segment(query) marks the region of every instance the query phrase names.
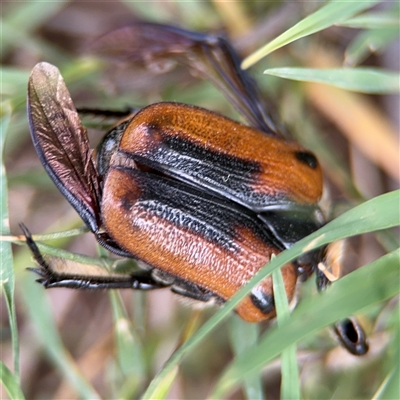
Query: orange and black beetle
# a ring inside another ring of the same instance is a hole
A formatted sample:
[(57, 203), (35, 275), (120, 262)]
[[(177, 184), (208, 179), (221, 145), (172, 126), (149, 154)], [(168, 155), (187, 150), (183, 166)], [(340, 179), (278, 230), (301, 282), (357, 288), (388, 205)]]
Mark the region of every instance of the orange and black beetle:
[[(42, 164), (58, 188), (76, 210), (102, 246), (115, 254), (139, 260), (144, 268), (142, 272), (124, 277), (103, 277), (79, 276), (57, 273), (44, 261), (29, 234), (25, 231), (30, 246), (40, 266), (36, 271), (41, 277), (40, 281), (45, 287), (154, 289), (166, 287), (179, 294), (205, 302), (211, 300), (222, 303), (228, 299), (275, 255), (324, 225), (324, 218), (318, 205), (323, 189), (322, 172), (316, 157), (296, 143), (283, 137), (265, 111), (255, 84), (240, 67), (238, 56), (224, 39), (154, 24), (138, 24), (109, 33), (99, 41), (96, 52), (116, 58), (125, 58), (136, 63), (159, 61), (172, 57), (212, 80), (221, 88), (253, 127), (246, 126), (205, 109), (179, 103), (157, 103), (144, 108), (109, 132), (99, 146), (96, 161), (89, 146), (88, 139), (59, 71), (49, 63), (39, 63), (31, 73), (28, 94), (28, 113), (32, 139)], [(245, 321), (256, 322), (275, 316), (272, 282), (269, 276), (237, 307), (237, 312)], [(325, 248), (305, 255), (282, 269), (288, 300), (294, 299), (297, 281), (306, 279), (314, 270), (318, 272), (318, 287), (322, 289), (327, 282), (316, 266), (324, 259)], [(352, 353), (363, 354), (367, 349), (362, 332), (356, 323), (347, 320), (336, 327), (341, 340)]]

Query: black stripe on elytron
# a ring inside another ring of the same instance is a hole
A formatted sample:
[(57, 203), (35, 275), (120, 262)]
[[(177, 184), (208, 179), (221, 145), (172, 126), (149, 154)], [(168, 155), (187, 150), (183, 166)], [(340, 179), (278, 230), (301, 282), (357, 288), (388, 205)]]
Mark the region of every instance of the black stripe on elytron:
[(223, 197), (236, 201), (253, 210), (262, 210), (268, 206), (288, 201), (284, 194), (280, 195), (255, 192), (251, 185), (256, 181), (257, 177), (263, 170), (258, 162), (244, 159), (208, 149), (201, 145), (163, 133), (161, 129), (152, 126), (151, 130), (155, 129), (158, 135), (162, 137), (162, 142), (157, 144), (155, 148), (140, 154), (136, 154), (123, 151), (123, 154), (137, 162), (175, 177), (179, 180), (191, 182), (197, 186), (208, 187)]
[[(257, 218), (256, 214), (228, 200), (221, 199), (186, 184), (160, 175), (122, 167), (111, 167), (125, 172), (131, 176), (132, 185), (136, 185), (131, 198), (127, 187), (120, 205), (129, 213), (134, 208), (140, 208), (144, 212), (168, 222), (180, 229), (187, 230), (218, 245), (223, 248), (233, 252), (238, 252), (241, 246), (236, 242), (237, 236), (236, 227), (243, 227), (252, 231), (254, 235), (268, 245), (280, 248), (273, 235), (269, 235), (263, 223)], [(136, 198), (139, 191), (140, 197)]]
[(296, 158), (300, 161), (306, 165), (307, 165), (312, 169), (316, 169), (319, 163), (315, 155), (308, 151), (299, 151), (295, 153)]

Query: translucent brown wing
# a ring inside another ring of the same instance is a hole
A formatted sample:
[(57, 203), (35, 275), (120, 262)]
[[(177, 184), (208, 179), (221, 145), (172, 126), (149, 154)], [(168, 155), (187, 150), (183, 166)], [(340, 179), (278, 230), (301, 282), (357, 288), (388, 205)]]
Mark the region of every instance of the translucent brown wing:
[(240, 68), (240, 59), (236, 52), (226, 40), (220, 37), (192, 32), (169, 26), (149, 23), (138, 23), (112, 31), (101, 38), (93, 44), (93, 50), (96, 54), (131, 63), (135, 65), (147, 66), (170, 60), (177, 61), (186, 65), (194, 72), (213, 82), (228, 98), (236, 108), (247, 120), (252, 126), (270, 135), (280, 135), (277, 131), (276, 125), (266, 111), (257, 87), (247, 73)]
[(58, 69), (50, 64), (43, 62), (36, 65), (31, 74), (28, 86), (28, 115), (32, 140), (38, 155), (45, 169), (57, 187), (68, 200), (91, 230), (96, 233), (100, 224), (100, 202), (101, 196), (99, 179), (89, 145), (86, 129), (82, 125), (67, 88)]

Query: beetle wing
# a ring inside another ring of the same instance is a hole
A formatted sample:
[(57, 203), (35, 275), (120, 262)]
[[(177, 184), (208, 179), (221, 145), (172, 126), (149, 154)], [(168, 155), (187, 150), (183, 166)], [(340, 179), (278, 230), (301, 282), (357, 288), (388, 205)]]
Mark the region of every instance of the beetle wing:
[(54, 183), (75, 209), (93, 232), (97, 231), (99, 226), (100, 195), (100, 183), (89, 145), (86, 129), (82, 125), (67, 88), (58, 69), (50, 64), (43, 62), (36, 65), (31, 74), (28, 87), (28, 115), (32, 140), (38, 155), (44, 167)]
[(145, 66), (171, 59), (188, 65), (194, 72), (213, 82), (228, 98), (237, 109), (248, 121), (251, 125), (271, 135), (278, 135), (275, 123), (267, 113), (259, 92), (254, 82), (246, 72), (241, 69), (239, 56), (227, 41), (220, 37), (192, 32), (170, 26), (148, 23), (136, 23), (136, 24), (115, 30), (102, 37), (94, 45), (94, 51), (101, 55)]
[(143, 165), (153, 168), (177, 179), (202, 188), (207, 188), (221, 196), (233, 200), (256, 212), (271, 210), (292, 209), (299, 207), (314, 208), (322, 193), (322, 172), (314, 156), (308, 154), (316, 164), (304, 162), (305, 150), (295, 143), (265, 135), (258, 130), (241, 124), (204, 109), (177, 103), (157, 103), (143, 109), (129, 122), (118, 148), (128, 157)]
[[(125, 167), (123, 161), (120, 166), (111, 166), (105, 182), (102, 209), (103, 222), (108, 232), (124, 250), (153, 267), (212, 292), (223, 300), (227, 300), (261, 268), (267, 263), (273, 253), (279, 253), (280, 249), (274, 244), (275, 238), (266, 231), (256, 215), (232, 202), (221, 200), (180, 182), (153, 173)], [(249, 298), (237, 310), (243, 318), (250, 321), (257, 321), (273, 316), (272, 290), (271, 279), (267, 278), (254, 292), (257, 298), (255, 302)], [(297, 277), (296, 268), (291, 264), (284, 269), (288, 297), (293, 298)], [(257, 303), (269, 298), (270, 307), (263, 311)]]

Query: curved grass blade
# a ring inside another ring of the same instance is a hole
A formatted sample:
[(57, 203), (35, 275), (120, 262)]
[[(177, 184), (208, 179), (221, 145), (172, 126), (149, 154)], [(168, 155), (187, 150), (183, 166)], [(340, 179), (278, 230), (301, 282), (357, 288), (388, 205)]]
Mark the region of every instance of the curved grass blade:
[(318, 10), (305, 18), (273, 40), (269, 43), (253, 53), (243, 60), (241, 68), (246, 69), (253, 65), (268, 54), (296, 40), (327, 28), (335, 24), (345, 21), (360, 12), (369, 8), (380, 1), (378, 0), (365, 0), (360, 2), (349, 0), (332, 0), (324, 5)]
[(347, 66), (353, 66), (359, 64), (368, 57), (371, 53), (380, 51), (385, 48), (391, 43), (399, 37), (399, 29), (396, 27), (386, 27), (379, 29), (373, 29), (362, 32), (354, 38), (352, 42), (348, 46), (345, 52), (344, 64)]
[(130, 321), (120, 295), (118, 291), (113, 290), (109, 292), (109, 296), (112, 307), (114, 322), (114, 330), (117, 352), (117, 356), (119, 367), (124, 378), (122, 387), (118, 388), (118, 398), (134, 397), (138, 396), (135, 392), (145, 376), (145, 367), (143, 351), (139, 336), (132, 325), (132, 321)]
[(361, 29), (381, 29), (389, 27), (399, 27), (399, 19), (394, 16), (393, 11), (388, 12), (382, 12), (378, 13), (374, 12), (364, 14), (347, 20), (336, 25), (340, 26)]
[(373, 400), (388, 399), (396, 399), (400, 398), (400, 362), (399, 364), (400, 356), (400, 306), (398, 302), (393, 311), (393, 315), (392, 319), (389, 323), (389, 330), (393, 338), (391, 343), (391, 347), (388, 352), (389, 356), (386, 363), (385, 368), (388, 372), (385, 378), (377, 390), (372, 397)]
[[(280, 397), (282, 400), (287, 399), (300, 399), (300, 384), (298, 367), (296, 353), (296, 345), (292, 344), (282, 351), (281, 360), (281, 392)], [(285, 324), (290, 319), (290, 311), (285, 289), (283, 278), (280, 269), (276, 269), (272, 274), (273, 282), (273, 288), (277, 317), (277, 323), (279, 327)]]
[(67, 351), (64, 346), (57, 330), (54, 319), (51, 313), (51, 306), (46, 298), (45, 292), (40, 285), (28, 278), (20, 280), (20, 290), (36, 331), (37, 336), (46, 352), (56, 366), (60, 371), (62, 377), (66, 379), (76, 391), (79, 397), (89, 399), (99, 399), (99, 395), (96, 392), (81, 374), (71, 356)]
[[(61, 377), (66, 380), (77, 393), (77, 397), (85, 399), (100, 399), (99, 395), (86, 379), (82, 375), (79, 369), (70, 354), (64, 346), (51, 311), (52, 306), (49, 301), (46, 291), (32, 279), (32, 275), (24, 271), (24, 275), (20, 276), (18, 289), (23, 301), (26, 312), (30, 317), (31, 323), (34, 328), (35, 335), (41, 346), (52, 363), (58, 370)], [(15, 257), (15, 270), (21, 271), (32, 264), (31, 254), (28, 248), (18, 252)], [(63, 237), (58, 239), (64, 246), (68, 241), (69, 237)], [(54, 250), (54, 255), (59, 258), (63, 256), (58, 253)], [(71, 228), (75, 223), (66, 226), (66, 229)]]
[[(65, 0), (61, 0), (54, 2), (50, 2), (34, 1), (21, 3), (15, 2), (12, 4), (8, 4), (12, 7), (7, 7), (6, 17), (2, 21), (2, 50), (3, 54), (7, 53), (10, 47), (14, 46), (17, 43), (29, 43), (32, 49), (36, 46), (37, 40), (33, 37), (32, 32), (39, 27), (43, 22), (48, 20), (60, 10), (64, 7)], [(50, 46), (49, 41), (47, 41), (45, 45)]]
[(292, 248), (283, 252), (263, 268), (220, 309), (181, 347), (173, 354), (163, 368), (150, 384), (143, 398), (151, 398), (159, 384), (180, 361), (182, 357), (199, 345), (216, 326), (229, 315), (237, 305), (251, 290), (257, 284), (276, 269), (281, 267), (296, 258), (302, 253), (336, 240), (360, 234), (389, 228), (400, 225), (400, 216), (398, 212), (398, 206), (400, 199), (400, 191), (395, 191), (377, 197), (364, 203), (345, 213), (316, 232), (295, 244)]
[[(0, 274), (1, 289), (4, 294), (7, 307), (10, 327), (14, 362), (13, 367), (16, 381), (19, 382), (19, 345), (14, 296), (15, 284), (15, 279), (11, 243), (4, 241), (0, 241), (0, 261), (1, 265)], [(6, 170), (2, 160), (0, 167), (0, 235), (10, 235), (8, 207), (8, 194)], [(9, 103), (3, 103), (1, 111), (0, 132), (0, 158), (4, 161), (4, 145), (7, 132), (11, 117), (11, 107)]]
[(8, 395), (11, 400), (24, 400), (25, 398), (19, 384), (18, 379), (15, 374), (12, 373), (2, 361), (0, 361), (0, 381), (6, 390)]
[(13, 96), (17, 96), (21, 93), (24, 93), (26, 87), (26, 83), (29, 77), (29, 73), (20, 69), (13, 67), (4, 67), (4, 66), (0, 68), (0, 94), (3, 96), (9, 96), (10, 98)]
[[(236, 357), (237, 356), (245, 352), (256, 344), (259, 338), (260, 324), (249, 324), (236, 315), (233, 315), (229, 320), (229, 327), (228, 332), (232, 349)], [(261, 399), (265, 398), (263, 391), (262, 378), (257, 376), (244, 380), (243, 387), (243, 391), (247, 399)]]
[(90, 266), (96, 266), (108, 270), (110, 269), (115, 260), (103, 258), (99, 258), (87, 256), (82, 254), (74, 253), (69, 251), (45, 244), (36, 242), (37, 245), (40, 251), (44, 254), (55, 257), (59, 259), (63, 259), (71, 261), (77, 263)]
[(173, 383), (176, 378), (178, 374), (179, 369), (177, 365), (173, 368), (169, 369), (167, 374), (164, 375), (162, 380), (159, 381), (157, 387), (156, 386), (152, 392), (150, 397), (149, 398), (146, 391), (146, 393), (142, 398), (143, 400), (147, 399), (150, 400), (157, 399), (161, 400), (166, 399)]
[(268, 331), (260, 341), (258, 346), (254, 347), (242, 356), (235, 359), (223, 374), (216, 386), (212, 398), (221, 398), (240, 383), (244, 378), (260, 371), (262, 367), (288, 347), (312, 333), (368, 306), (390, 298), (399, 293), (400, 287), (400, 277), (398, 271), (398, 266), (400, 253), (399, 249), (360, 269), (338, 281), (325, 293), (321, 295), (317, 303), (314, 298), (305, 299), (293, 313), (290, 320), (283, 324)]
[(400, 92), (400, 74), (373, 68), (344, 68), (324, 69), (302, 68), (291, 68), (273, 68), (265, 70), (263, 73), (279, 77), (299, 81), (315, 82), (322, 83), (353, 91), (374, 94), (388, 94)]

